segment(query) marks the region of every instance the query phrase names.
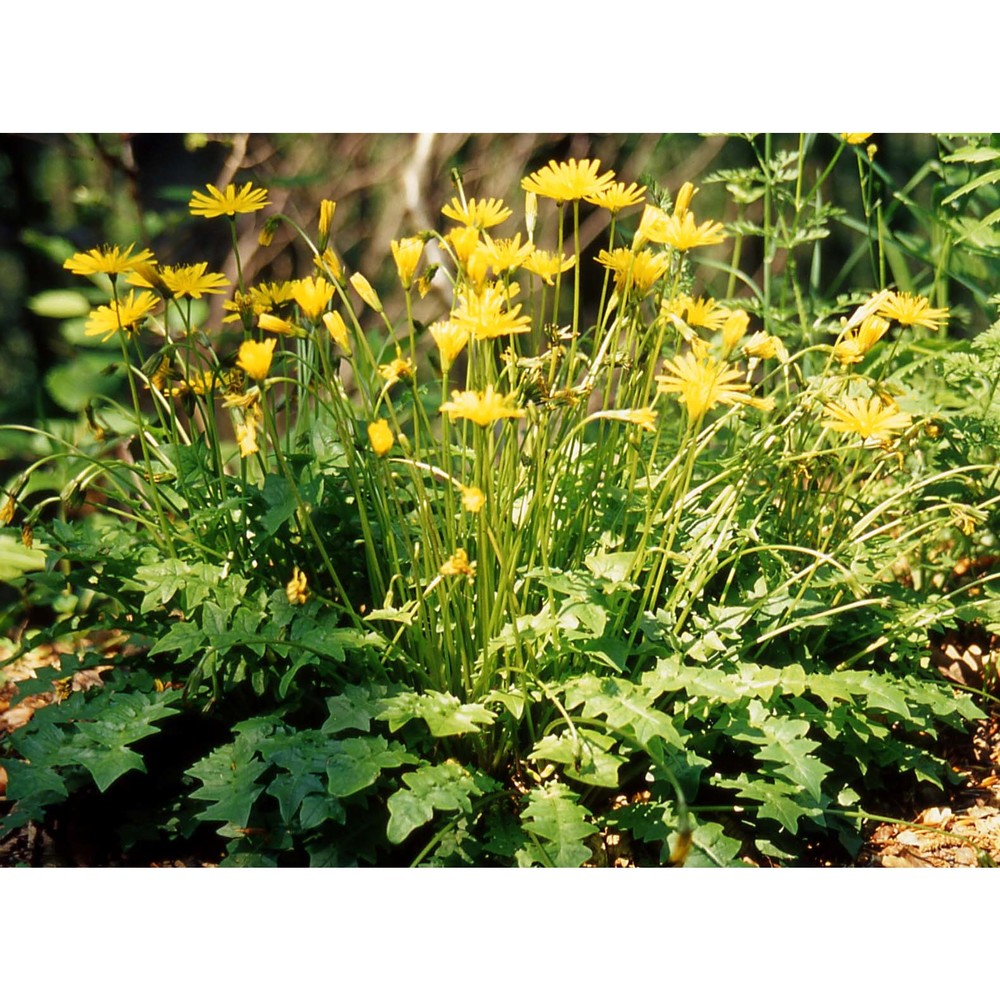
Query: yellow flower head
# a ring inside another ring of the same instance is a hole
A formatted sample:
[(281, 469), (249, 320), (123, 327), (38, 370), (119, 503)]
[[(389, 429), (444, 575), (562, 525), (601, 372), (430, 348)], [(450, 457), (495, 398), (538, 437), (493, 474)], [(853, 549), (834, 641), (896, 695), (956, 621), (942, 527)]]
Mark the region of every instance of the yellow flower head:
[(461, 548), (457, 548), (454, 553), (450, 556), (440, 568), (439, 573), (443, 576), (464, 575), (470, 578), (475, 576), (475, 564), (469, 562), (467, 554), (465, 550)]
[(689, 211), (680, 216), (667, 214), (652, 206), (646, 206), (636, 239), (641, 237), (651, 242), (666, 244), (682, 252), (699, 247), (719, 244), (725, 240), (722, 224), (708, 220), (699, 226), (695, 222), (694, 215)]
[(733, 406), (744, 404), (763, 409), (771, 409), (770, 402), (754, 400), (749, 394), (751, 386), (743, 381), (743, 373), (723, 361), (716, 361), (706, 356), (699, 357), (689, 354), (665, 361), (664, 366), (670, 374), (656, 376), (658, 391), (678, 393), (686, 407), (690, 420), (697, 421), (710, 409), (718, 403)]
[(137, 326), (156, 306), (158, 301), (151, 291), (143, 291), (136, 297), (135, 291), (130, 291), (127, 296), (109, 305), (97, 307), (90, 313), (84, 329), (85, 336), (104, 336), (104, 341), (120, 330), (134, 332)]
[(573, 201), (601, 194), (608, 188), (614, 179), (615, 173), (611, 170), (599, 175), (600, 161), (585, 159), (578, 162), (574, 159), (561, 163), (551, 160), (548, 165), (522, 179), (521, 185), (524, 190), (560, 202)]
[(749, 324), (749, 316), (744, 310), (738, 309), (731, 312), (722, 325), (722, 348), (724, 356), (728, 356), (745, 334)]
[(344, 320), (338, 311), (331, 311), (324, 314), (322, 320), (334, 342), (349, 356), (352, 352), (349, 340), (348, 332)]
[(264, 331), (284, 335), (294, 336), (296, 332), (295, 328), (291, 322), (276, 316), (269, 313), (261, 313), (257, 319), (258, 327)]
[(537, 195), (532, 191), (525, 192), (525, 228), (528, 238), (529, 243), (533, 242), (535, 225), (537, 220)]
[(414, 275), (422, 253), (424, 244), (423, 240), (418, 237), (409, 237), (398, 241), (394, 240), (390, 244), (399, 277), (404, 289), (409, 289), (412, 284)]
[(452, 392), (452, 400), (441, 405), (440, 411), (456, 417), (470, 420), (480, 426), (485, 427), (500, 419), (517, 419), (524, 416), (524, 411), (512, 405), (512, 397), (505, 397), (495, 391), (492, 386), (488, 386), (485, 391), (481, 393), (474, 390)]
[(506, 291), (489, 285), (479, 292), (470, 289), (459, 294), (458, 305), (452, 316), (453, 321), (468, 330), (473, 339), (480, 340), (527, 333), (531, 327), (530, 317), (520, 316), (521, 304), (508, 308)]
[(730, 314), (730, 310), (722, 306), (718, 306), (713, 298), (706, 299), (702, 298), (694, 299), (690, 296), (683, 295), (664, 304), (661, 308), (661, 314), (668, 317), (672, 314), (685, 318), (686, 313), (686, 321), (690, 326), (713, 331), (720, 330)]
[(484, 249), (490, 266), (496, 275), (500, 275), (523, 265), (535, 250), (533, 245), (530, 241), (521, 247), (521, 234), (517, 233), (512, 239), (491, 239), (488, 234), (484, 234)]
[(249, 213), (258, 211), (270, 203), (267, 199), (267, 189), (254, 188), (251, 182), (247, 182), (237, 192), (235, 184), (228, 184), (224, 193), (211, 184), (206, 185), (209, 194), (193, 191), (189, 207), (191, 215), (213, 218), (225, 215), (231, 217), (238, 213)]
[(620, 422), (632, 423), (649, 432), (656, 432), (656, 411), (651, 406), (641, 408), (609, 410), (596, 411), (587, 418), (587, 422), (598, 419), (608, 419)]
[(486, 498), (482, 491), (477, 487), (470, 487), (460, 486), (463, 507), (471, 513), (477, 513), (482, 509), (486, 502)]
[(390, 362), (378, 367), (378, 373), (390, 386), (403, 379), (411, 380), (415, 373), (415, 368), (411, 359), (397, 354), (397, 357)]
[(931, 330), (937, 330), (940, 322), (949, 319), (949, 311), (945, 308), (932, 308), (927, 297), (903, 292), (889, 292), (885, 300), (878, 310), (880, 314), (904, 326), (921, 326)]
[(183, 266), (164, 266), (157, 271), (147, 262), (140, 265), (127, 279), (131, 285), (146, 288), (157, 288), (161, 293), (165, 290), (168, 296), (184, 296), (199, 300), (203, 294), (224, 294), (229, 282), (223, 273), (205, 273), (208, 265), (206, 262)]
[(13, 519), (16, 510), (14, 496), (8, 493), (4, 502), (0, 507), (0, 526), (5, 526), (10, 524)]
[(341, 283), (343, 275), (343, 270), (339, 260), (336, 254), (332, 248), (325, 248), (321, 255), (316, 256), (313, 261), (316, 267), (321, 270), (325, 270), (336, 281)]
[(601, 192), (584, 196), (583, 200), (609, 211), (612, 215), (616, 215), (623, 209), (640, 203), (646, 190), (645, 186), (638, 187), (634, 182), (626, 186), (623, 181), (611, 184)]
[(699, 189), (695, 188), (690, 182), (685, 182), (679, 190), (674, 203), (673, 214), (676, 217), (683, 217), (689, 210), (691, 201)]
[(839, 403), (833, 402), (825, 405), (825, 411), (832, 419), (823, 422), (823, 426), (842, 433), (860, 435), (867, 444), (888, 444), (897, 433), (910, 425), (912, 421), (911, 415), (899, 411), (894, 402), (886, 405), (877, 396), (868, 399), (854, 398), (846, 398)]
[(303, 313), (314, 321), (327, 309), (331, 298), (336, 288), (322, 276), (315, 278), (310, 276), (294, 282), (293, 296)]
[(834, 352), (839, 361), (844, 365), (855, 364), (862, 360), (867, 353), (890, 328), (890, 324), (887, 320), (876, 314), (870, 314), (863, 319), (856, 332), (848, 330), (834, 347)]
[(151, 251), (145, 249), (133, 255), (134, 243), (123, 250), (116, 246), (107, 245), (84, 252), (78, 252), (66, 260), (63, 267), (78, 275), (106, 274), (115, 275), (132, 271), (138, 263), (146, 263), (152, 265), (156, 263)]
[(307, 601), (308, 592), (307, 579), (305, 575), (298, 567), (294, 567), (292, 577), (286, 586), (286, 596), (289, 604), (297, 604), (302, 605)]
[(263, 381), (267, 376), (272, 362), (273, 352), (277, 342), (275, 338), (269, 338), (262, 342), (247, 340), (240, 344), (237, 365), (256, 381)]
[(380, 419), (368, 425), (367, 432), (371, 446), (377, 455), (381, 457), (389, 452), (393, 446), (395, 438), (393, 433), (385, 419)]
[(458, 198), (454, 197), (449, 204), (442, 208), (443, 215), (468, 227), (479, 229), (486, 229), (500, 224), (512, 215), (512, 210), (504, 206), (502, 200), (494, 198), (487, 199), (470, 199), (464, 207)]
[(328, 199), (322, 199), (320, 203), (320, 213), (318, 227), (318, 233), (322, 240), (329, 236), (330, 230), (336, 207), (336, 202)]
[(631, 288), (636, 289), (641, 296), (647, 294), (653, 286), (666, 272), (669, 266), (669, 255), (663, 252), (655, 254), (650, 250), (635, 251), (625, 248), (618, 248), (610, 252), (603, 249), (595, 260), (614, 273), (616, 291), (620, 294)]
[(873, 133), (840, 133), (840, 138), (850, 145), (859, 145), (865, 142)]
[(553, 286), (555, 276), (572, 268), (576, 262), (576, 258), (574, 254), (567, 258), (561, 254), (556, 254), (542, 250), (534, 249), (524, 262), (523, 267), (530, 272), (539, 276), (548, 285)]
[(769, 335), (762, 331), (755, 332), (742, 349), (744, 354), (748, 357), (764, 360), (772, 359), (776, 357), (784, 363), (788, 361), (788, 353), (779, 337)]
[(452, 227), (444, 238), (451, 246), (457, 259), (464, 266), (480, 242), (480, 231), (474, 227), (468, 226)]
[(351, 275), (350, 282), (352, 286), (364, 302), (377, 312), (383, 312), (383, 307), (379, 297), (367, 279), (359, 272)]
[(449, 371), (454, 361), (465, 347), (470, 337), (470, 331), (468, 327), (452, 320), (432, 322), (429, 331), (440, 353), (441, 367), (444, 372)]

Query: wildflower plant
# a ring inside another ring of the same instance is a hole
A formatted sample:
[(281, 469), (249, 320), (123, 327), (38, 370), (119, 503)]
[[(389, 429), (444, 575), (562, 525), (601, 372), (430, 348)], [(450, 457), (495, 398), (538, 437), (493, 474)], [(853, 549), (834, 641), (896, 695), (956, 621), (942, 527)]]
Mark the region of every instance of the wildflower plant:
[[(976, 510), (975, 525), (996, 523), (997, 474), (982, 454), (953, 467), (927, 430), (942, 421), (906, 376), (915, 328), (934, 333), (950, 320), (948, 306), (890, 289), (884, 280), (831, 304), (801, 282), (801, 247), (819, 242), (835, 213), (806, 174), (802, 149), (783, 154), (753, 141), (758, 173), (716, 177), (736, 192), (732, 222), (695, 215), (693, 183), (664, 198), (592, 160), (551, 162), (523, 178), (529, 216), (523, 228), (501, 197), (467, 199), (462, 187), (441, 210), (443, 231), (397, 238), (386, 249), (403, 295), (403, 316), (390, 316), (374, 284), (337, 258), (332, 199), (322, 201), (318, 240), (289, 218), (315, 267), (284, 285), (224, 286), (209, 262), (160, 267), (148, 250), (97, 248), (66, 261), (75, 275), (108, 275), (112, 298), (93, 312), (86, 333), (118, 340), (133, 407), (97, 400), (88, 439), (56, 443), (74, 473), (62, 495), (29, 505), (42, 460), (5, 491), (3, 520), (30, 522), (49, 555), (34, 587), (55, 587), (58, 565), (100, 598), (101, 614), (147, 645), (154, 670), (190, 698), (224, 706), (252, 694), (260, 709), (233, 726), (232, 738), (190, 767), (203, 822), (220, 822), (231, 862), (260, 863), (301, 849), (314, 862), (581, 864), (598, 857), (599, 829), (628, 834), (655, 863), (728, 864), (739, 856), (792, 857), (804, 829), (856, 848), (870, 777), (891, 766), (938, 783), (946, 771), (918, 735), (976, 716), (973, 703), (942, 688), (918, 653), (919, 632), (978, 610), (996, 615), (995, 591), (939, 597), (932, 613), (899, 583), (899, 564), (921, 565), (953, 534), (958, 494)], [(208, 226), (225, 216), (238, 254), (235, 217), (265, 210), (269, 193), (249, 183), (192, 193), (190, 212)], [(431, 240), (444, 256), (451, 306), (426, 326), (413, 318), (421, 256)], [(207, 332), (192, 323), (189, 298), (226, 294), (226, 328)], [(101, 529), (39, 514), (79, 493), (90, 494)], [(589, 252), (604, 272), (598, 312), (584, 322), (581, 258)], [(145, 672), (142, 712), (169, 715), (180, 694)], [(25, 762), (11, 776), (27, 816), (50, 801)], [(581, 242), (581, 211), (607, 214), (607, 248), (592, 253)], [(753, 239), (765, 248), (762, 282), (743, 273), (743, 254)], [(723, 281), (697, 256), (704, 249), (729, 255)], [(74, 734), (51, 755), (52, 766), (69, 767)], [(373, 832), (364, 846), (343, 832), (356, 821)], [(856, 141), (847, 133), (821, 179)], [(245, 832), (260, 825), (273, 831), (266, 845)], [(763, 190), (763, 223), (746, 211)], [(775, 248), (787, 251), (785, 271), (772, 269)]]

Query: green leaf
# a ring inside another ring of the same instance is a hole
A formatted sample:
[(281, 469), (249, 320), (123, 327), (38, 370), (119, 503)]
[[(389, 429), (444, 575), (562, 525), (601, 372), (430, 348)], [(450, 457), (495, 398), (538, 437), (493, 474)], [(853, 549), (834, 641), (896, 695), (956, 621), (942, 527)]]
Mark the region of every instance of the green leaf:
[(522, 829), (537, 842), (517, 853), (519, 864), (526, 865), (537, 863), (563, 868), (578, 868), (591, 857), (593, 851), (582, 842), (599, 829), (587, 820), (587, 810), (579, 803), (577, 795), (563, 784), (551, 782), (545, 786), (532, 789), (528, 796), (528, 804), (522, 812)]
[(387, 828), (387, 837), (391, 843), (399, 844), (415, 830), (431, 821), (435, 811), (471, 813), (473, 796), (477, 797), (486, 791), (500, 787), (497, 783), (482, 775), (475, 775), (453, 760), (440, 765), (424, 765), (415, 771), (404, 775), (402, 780), (407, 787), (399, 789), (388, 798), (390, 817)]
[(380, 775), (383, 769), (394, 768), (407, 763), (416, 763), (419, 759), (405, 751), (401, 744), (390, 744), (381, 736), (368, 737), (355, 737), (331, 744), (326, 771), (328, 793), (343, 799), (372, 785)]
[(85, 746), (77, 749), (75, 755), (77, 762), (88, 770), (99, 790), (103, 792), (119, 777), (128, 771), (135, 770), (145, 773), (146, 769), (143, 759), (137, 752), (121, 747), (107, 748), (103, 747)]
[(566, 708), (571, 709), (583, 704), (583, 718), (596, 718), (603, 715), (611, 728), (631, 737), (638, 745), (645, 746), (656, 737), (680, 749), (684, 748), (685, 742), (677, 731), (671, 718), (653, 706), (653, 699), (645, 690), (622, 678), (600, 678), (593, 675), (585, 675), (573, 679), (565, 685)]
[(579, 729), (576, 736), (567, 731), (558, 735), (551, 734), (538, 741), (529, 757), (530, 760), (545, 760), (564, 764), (564, 774), (568, 777), (586, 784), (617, 789), (619, 783), (618, 770), (625, 759), (607, 751), (616, 743), (614, 738), (602, 733)]
[(297, 503), (293, 489), (284, 477), (272, 474), (268, 474), (265, 479), (262, 494), (268, 510), (257, 522), (263, 529), (267, 537), (272, 536), (295, 512), (297, 508)]
[(432, 735), (437, 738), (473, 732), (480, 732), (480, 725), (491, 725), (496, 717), (495, 713), (481, 705), (473, 704), (462, 704), (457, 697), (448, 693), (433, 691), (420, 694), (409, 691), (384, 699), (382, 711), (376, 716), (379, 720), (388, 721), (391, 732), (395, 732), (410, 720), (418, 718), (426, 722)]
[(354, 685), (346, 685), (343, 694), (326, 699), (329, 717), (322, 727), (323, 734), (335, 734), (345, 730), (353, 729), (365, 732), (370, 732), (371, 722), (381, 710), (386, 688), (379, 686), (370, 689)]
[(736, 779), (717, 780), (714, 784), (718, 787), (736, 789), (739, 797), (752, 799), (761, 803), (757, 811), (758, 818), (771, 818), (794, 835), (798, 833), (798, 823), (801, 818), (821, 816), (822, 812), (820, 808), (802, 805), (797, 799), (799, 787), (783, 781), (752, 780), (745, 774)]
[(190, 798), (210, 801), (215, 803), (199, 813), (198, 818), (208, 820), (219, 820), (234, 827), (247, 827), (251, 807), (265, 788), (256, 783), (268, 768), (268, 764), (256, 759), (256, 748), (248, 737), (242, 734), (234, 742), (220, 748), (198, 762), (185, 773), (202, 782), (202, 787), (196, 788), (189, 793)]

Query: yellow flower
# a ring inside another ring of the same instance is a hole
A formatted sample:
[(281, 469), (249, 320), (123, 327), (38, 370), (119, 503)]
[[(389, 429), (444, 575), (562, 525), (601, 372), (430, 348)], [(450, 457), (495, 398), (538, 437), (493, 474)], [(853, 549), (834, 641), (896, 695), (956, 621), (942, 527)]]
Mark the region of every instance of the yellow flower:
[(479, 230), (470, 226), (461, 226), (459, 227), (452, 227), (446, 235), (445, 240), (452, 246), (455, 256), (464, 266), (479, 244), (480, 236)]
[(465, 267), (467, 282), (475, 291), (482, 291), (486, 281), (486, 276), (490, 266), (490, 254), (484, 245), (478, 244), (465, 262)]
[(528, 238), (529, 243), (533, 241), (534, 231), (537, 218), (537, 196), (534, 192), (530, 191), (525, 193), (525, 228)]
[(583, 200), (587, 202), (606, 209), (614, 216), (623, 209), (640, 203), (646, 190), (645, 186), (638, 187), (634, 182), (626, 187), (623, 181), (611, 184), (601, 192), (584, 196)]
[(136, 296), (134, 291), (130, 291), (127, 297), (107, 305), (95, 308), (89, 315), (84, 331), (86, 336), (98, 336), (105, 334), (104, 340), (108, 339), (116, 332), (120, 330), (134, 331), (139, 322), (147, 316), (157, 304), (157, 299), (151, 292), (145, 291)]
[(682, 216), (670, 215), (656, 210), (648, 215), (645, 211), (640, 227), (640, 231), (648, 241), (666, 244), (682, 252), (698, 247), (720, 244), (725, 240), (722, 224), (709, 220), (698, 226), (695, 222), (693, 213), (687, 211)]
[(890, 292), (878, 310), (880, 314), (904, 326), (921, 326), (931, 330), (938, 330), (939, 322), (949, 319), (949, 311), (945, 308), (931, 308), (927, 297), (903, 292)]
[(679, 190), (674, 203), (673, 215), (679, 218), (686, 214), (690, 207), (690, 202), (699, 189), (695, 188), (690, 182), (685, 182)]
[(890, 324), (887, 320), (876, 314), (870, 314), (863, 319), (856, 333), (848, 329), (841, 339), (834, 347), (834, 354), (843, 365), (854, 364), (862, 360), (865, 355), (889, 329)]
[(15, 501), (13, 496), (9, 492), (2, 506), (0, 506), (0, 526), (5, 526), (10, 524), (13, 519), (15, 512)]
[(720, 330), (730, 314), (730, 310), (722, 306), (718, 306), (713, 298), (700, 298), (696, 300), (689, 296), (684, 295), (663, 305), (660, 313), (668, 316), (672, 313), (683, 317), (686, 312), (686, 321), (691, 326), (713, 331)]
[(521, 234), (517, 233), (513, 239), (499, 239), (494, 241), (488, 234), (484, 234), (486, 259), (496, 275), (500, 275), (523, 265), (535, 249), (531, 241), (521, 246)]
[(258, 244), (262, 247), (270, 247), (273, 241), (273, 238), (279, 226), (281, 221), (279, 217), (275, 216), (267, 220), (258, 235)]
[(548, 285), (553, 286), (555, 276), (572, 268), (577, 260), (574, 254), (567, 258), (563, 255), (551, 253), (543, 250), (534, 249), (530, 255), (524, 262), (523, 267), (530, 272), (539, 276)]
[(596, 411), (587, 418), (587, 422), (598, 419), (607, 419), (634, 424), (649, 432), (655, 432), (657, 415), (655, 409), (648, 407), (641, 408), (610, 410)]
[(351, 275), (350, 282), (352, 286), (364, 302), (377, 312), (381, 313), (383, 310), (382, 304), (379, 297), (366, 278), (359, 272)]
[(656, 376), (658, 391), (679, 393), (691, 420), (696, 422), (711, 408), (719, 403), (731, 406), (746, 404), (762, 409), (771, 409), (771, 402), (756, 400), (748, 395), (751, 388), (749, 384), (740, 381), (743, 377), (742, 372), (723, 361), (716, 361), (706, 356), (683, 355), (664, 362), (664, 366), (671, 374)]
[(468, 227), (479, 229), (486, 229), (500, 224), (510, 217), (512, 213), (511, 209), (504, 206), (502, 200), (494, 198), (487, 199), (470, 199), (463, 208), (459, 198), (454, 197), (449, 204), (442, 208), (443, 215)]
[(398, 241), (393, 240), (390, 245), (400, 279), (405, 290), (410, 288), (424, 245), (423, 240), (418, 237), (410, 237)]
[(272, 362), (273, 352), (277, 342), (275, 338), (269, 338), (262, 342), (247, 340), (240, 344), (237, 366), (241, 368), (255, 381), (263, 381), (267, 376)]
[(475, 563), (470, 564), (466, 551), (458, 547), (455, 551), (440, 568), (439, 573), (443, 576), (460, 575), (464, 575), (471, 578), (475, 576)]
[(462, 496), (462, 503), (465, 509), (472, 513), (477, 513), (482, 509), (486, 502), (486, 498), (482, 491), (477, 487), (471, 487), (459, 486)]
[(236, 440), (240, 450), (240, 457), (245, 458), (259, 451), (257, 443), (257, 432), (259, 428), (258, 422), (253, 418), (254, 414), (249, 414), (251, 419), (242, 421), (235, 417), (235, 414), (239, 412), (234, 410), (234, 430)]
[(203, 396), (210, 392), (216, 387), (226, 387), (227, 380), (224, 374), (207, 371), (188, 372), (183, 385), (171, 388), (167, 394), (176, 397), (183, 396), (190, 392), (199, 396)]
[(295, 282), (293, 294), (295, 300), (301, 309), (314, 322), (326, 309), (335, 290), (334, 286), (323, 277), (314, 278), (310, 276)]
[(297, 567), (294, 567), (292, 577), (286, 586), (286, 596), (289, 604), (297, 604), (302, 605), (307, 601), (308, 592), (307, 579), (304, 573)]
[(729, 355), (739, 341), (745, 334), (749, 324), (749, 316), (744, 310), (739, 309), (731, 311), (722, 326), (722, 349), (725, 356)]
[(909, 426), (913, 420), (909, 414), (901, 413), (895, 403), (885, 405), (877, 396), (866, 400), (858, 398), (846, 398), (840, 403), (827, 403), (824, 410), (834, 419), (824, 421), (823, 426), (842, 433), (861, 435), (866, 443), (887, 444), (895, 434)]
[(521, 185), (524, 190), (560, 202), (579, 200), (589, 195), (598, 195), (610, 186), (616, 174), (610, 170), (599, 176), (600, 160), (583, 159), (578, 163), (574, 158), (566, 162), (558, 163), (554, 160), (550, 160), (549, 164), (521, 181)]
[(318, 233), (321, 238), (325, 238), (329, 236), (330, 230), (336, 207), (336, 202), (328, 199), (322, 199), (320, 203), (320, 212), (318, 228)]
[(453, 320), (433, 322), (429, 329), (431, 335), (440, 352), (442, 371), (448, 372), (454, 361), (465, 347), (470, 337), (470, 331), (468, 327)]
[(345, 322), (338, 311), (331, 311), (324, 314), (322, 318), (325, 326), (334, 342), (349, 356), (352, 352)]
[(340, 262), (332, 248), (326, 248), (321, 255), (314, 257), (314, 263), (316, 267), (322, 270), (326, 270), (335, 281), (342, 282), (343, 271)]
[(259, 328), (267, 332), (276, 333), (283, 335), (295, 335), (295, 329), (291, 322), (268, 313), (261, 313), (258, 318), (258, 324)]
[(381, 419), (368, 425), (367, 431), (370, 443), (376, 454), (381, 457), (390, 451), (394, 443), (394, 435), (385, 419)]
[(84, 252), (78, 252), (66, 260), (63, 267), (78, 275), (88, 275), (101, 273), (109, 275), (115, 275), (132, 271), (137, 263), (155, 264), (151, 251), (144, 250), (132, 255), (134, 244), (130, 244), (124, 251), (117, 246), (106, 245)]
[(531, 327), (530, 317), (520, 315), (521, 305), (517, 304), (508, 309), (506, 293), (501, 289), (488, 285), (481, 293), (471, 289), (459, 294), (459, 304), (452, 316), (453, 320), (468, 330), (473, 339), (480, 340), (527, 333)]
[(629, 288), (634, 288), (644, 296), (663, 275), (669, 266), (669, 255), (663, 252), (655, 254), (650, 250), (634, 251), (623, 247), (610, 251), (601, 250), (596, 260), (615, 274), (615, 290), (621, 295)]
[(744, 354), (748, 357), (765, 360), (777, 357), (783, 363), (788, 362), (788, 353), (779, 337), (769, 335), (762, 331), (757, 331), (742, 348)]
[(241, 458), (245, 458), (259, 451), (257, 443), (257, 432), (263, 425), (263, 414), (259, 404), (260, 392), (259, 387), (254, 386), (250, 391), (242, 395), (226, 394), (223, 404), (224, 408), (230, 409), (236, 440), (239, 446)]
[(457, 390), (452, 392), (452, 401), (441, 404), (440, 411), (456, 417), (470, 420), (480, 426), (485, 427), (500, 419), (517, 419), (524, 416), (524, 411), (513, 406), (512, 401), (513, 397), (505, 397), (496, 392), (491, 385), (482, 393), (472, 390), (461, 392)]
[(212, 218), (224, 215), (233, 216), (238, 213), (249, 213), (257, 211), (269, 204), (266, 189), (254, 188), (251, 182), (247, 182), (237, 193), (235, 184), (229, 183), (223, 193), (210, 183), (206, 185), (209, 194), (193, 191), (189, 206), (191, 215)]
[(847, 143), (853, 145), (858, 145), (865, 142), (873, 133), (840, 133), (840, 138), (844, 140)]
[(378, 374), (391, 385), (403, 379), (413, 379), (415, 370), (412, 360), (397, 354), (397, 357), (390, 362), (378, 367)]
[(146, 288), (156, 288), (161, 291), (166, 290), (168, 295), (185, 296), (199, 300), (203, 294), (223, 294), (228, 284), (228, 280), (224, 274), (214, 272), (206, 274), (207, 261), (196, 264), (183, 266), (164, 266), (156, 271), (148, 263), (140, 266), (127, 279), (131, 285)]

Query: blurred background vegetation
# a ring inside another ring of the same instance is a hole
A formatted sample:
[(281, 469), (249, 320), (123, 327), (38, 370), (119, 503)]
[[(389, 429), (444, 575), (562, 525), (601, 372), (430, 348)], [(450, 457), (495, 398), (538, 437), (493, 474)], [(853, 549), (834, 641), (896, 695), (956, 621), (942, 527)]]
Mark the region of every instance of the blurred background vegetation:
[[(288, 226), (280, 226), (270, 247), (258, 246), (257, 233), (265, 215), (281, 211), (314, 233), (322, 197), (337, 201), (331, 242), (349, 271), (361, 270), (382, 294), (390, 317), (400, 304), (389, 240), (442, 226), (440, 208), (456, 194), (452, 172), (459, 172), (467, 197), (502, 197), (516, 212), (500, 235), (523, 223), (521, 178), (552, 159), (597, 158), (626, 182), (637, 181), (671, 194), (687, 179), (701, 187), (694, 207), (698, 218), (731, 222), (736, 210), (732, 172), (753, 169), (764, 150), (762, 137), (682, 134), (132, 134), (5, 134), (0, 145), (0, 423), (38, 424), (79, 417), (90, 396), (118, 385), (105, 371), (119, 356), (117, 344), (88, 341), (81, 333), (88, 310), (107, 299), (98, 287), (89, 288), (61, 266), (70, 254), (106, 243), (151, 248), (162, 263), (209, 262), (209, 269), (236, 275), (228, 226), (190, 217), (187, 207), (193, 188), (251, 180), (268, 189), (272, 205), (258, 218), (239, 216), (244, 277), (249, 282), (300, 278), (311, 271), (309, 252)], [(977, 224), (997, 207), (996, 185), (980, 185), (943, 208), (941, 203), (976, 176), (976, 162), (947, 165), (948, 150), (968, 145), (969, 138), (875, 134), (875, 180), (865, 209), (856, 161), (862, 147), (849, 147), (824, 184), (824, 198), (845, 210), (831, 220), (819, 261), (806, 245), (805, 267), (830, 296), (878, 287), (877, 265), (859, 235), (871, 229), (874, 205), (881, 204), (891, 284), (927, 294), (953, 309), (951, 336), (972, 336), (990, 323), (996, 251), (992, 225)], [(807, 135), (804, 154), (815, 179), (841, 144), (836, 134)], [(583, 265), (599, 272), (592, 260), (603, 246), (604, 213), (583, 214)], [(32, 441), (23, 435), (0, 432), (0, 480), (6, 480)], [(219, 295), (203, 302), (199, 323), (218, 330), (223, 301)], [(746, 240), (740, 266), (751, 277), (760, 263), (760, 240)], [(799, 136), (773, 136), (772, 153), (797, 151)], [(923, 262), (939, 258), (942, 240), (953, 243), (944, 274)], [(746, 219), (760, 221), (762, 201), (746, 204)], [(421, 303), (428, 320), (442, 314), (441, 302)], [(538, 243), (552, 249), (555, 228), (550, 224)], [(626, 239), (638, 216), (622, 221)], [(991, 150), (990, 136), (975, 139)], [(726, 261), (729, 243), (715, 256)]]

